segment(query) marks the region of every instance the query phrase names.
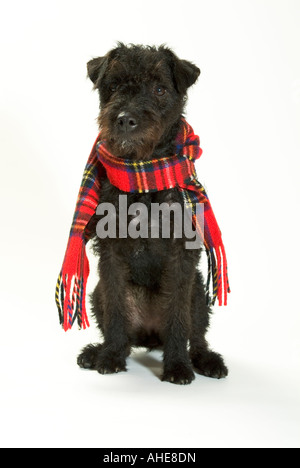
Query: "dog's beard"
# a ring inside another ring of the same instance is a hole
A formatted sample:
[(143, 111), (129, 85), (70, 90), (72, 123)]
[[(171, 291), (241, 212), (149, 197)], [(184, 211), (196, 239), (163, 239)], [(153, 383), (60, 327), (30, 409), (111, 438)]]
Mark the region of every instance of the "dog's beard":
[(107, 146), (109, 151), (116, 156), (123, 158), (138, 160), (146, 160), (150, 158), (154, 151), (156, 144), (152, 141), (147, 143), (143, 138), (134, 140), (127, 140), (119, 141), (113, 138), (110, 139), (107, 139)]

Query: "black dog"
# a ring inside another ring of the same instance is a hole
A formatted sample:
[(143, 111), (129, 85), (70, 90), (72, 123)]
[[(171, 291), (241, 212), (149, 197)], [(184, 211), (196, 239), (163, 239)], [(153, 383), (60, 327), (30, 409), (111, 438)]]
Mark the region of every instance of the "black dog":
[[(181, 238), (135, 239), (130, 238), (102, 239), (94, 236), (94, 249), (100, 257), (99, 266), (101, 278), (92, 296), (92, 310), (104, 338), (104, 344), (86, 346), (78, 357), (79, 367), (95, 369), (102, 374), (126, 371), (126, 357), (130, 354), (131, 346), (141, 346), (151, 349), (162, 346), (164, 353), (164, 368), (162, 380), (180, 384), (190, 383), (194, 378), (193, 366), (198, 373), (215, 378), (223, 378), (229, 373), (221, 356), (209, 349), (205, 337), (209, 322), (210, 310), (206, 302), (202, 277), (197, 268), (200, 256), (200, 249), (185, 250), (185, 235)], [(100, 107), (99, 124), (109, 150), (115, 156), (141, 160), (169, 156), (175, 153), (175, 139), (179, 130), (188, 88), (195, 83), (200, 73), (199, 69), (190, 62), (178, 59), (171, 50), (163, 46), (158, 48), (119, 44), (117, 48), (111, 51), (105, 56), (91, 60), (88, 64), (88, 74), (100, 94)], [(183, 204), (182, 197), (175, 188), (154, 193), (128, 194), (128, 203), (141, 202), (148, 206), (152, 203), (175, 202)], [(114, 204), (118, 215), (120, 191), (105, 178), (101, 183), (101, 201)], [(95, 215), (88, 228), (94, 231), (98, 219)]]

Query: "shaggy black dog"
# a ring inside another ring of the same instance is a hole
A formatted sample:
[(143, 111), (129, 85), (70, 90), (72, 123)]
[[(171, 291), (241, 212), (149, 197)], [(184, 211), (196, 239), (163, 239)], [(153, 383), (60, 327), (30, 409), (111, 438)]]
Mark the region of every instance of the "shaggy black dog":
[[(229, 373), (221, 356), (209, 349), (205, 337), (209, 322), (210, 309), (207, 305), (202, 277), (197, 268), (200, 257), (200, 249), (185, 249), (186, 238), (183, 233), (182, 238), (138, 238), (94, 239), (94, 248), (99, 257), (100, 280), (92, 296), (92, 310), (104, 338), (104, 344), (88, 345), (78, 357), (78, 366), (85, 368), (95, 369), (102, 374), (126, 371), (126, 359), (133, 345), (150, 348), (163, 347), (164, 363), (163, 380), (178, 384), (188, 384), (195, 378), (193, 369), (201, 374), (216, 378), (223, 378)], [(200, 71), (195, 65), (185, 60), (181, 60), (169, 49), (163, 46), (159, 48), (120, 44), (105, 56), (93, 59), (88, 64), (88, 74), (100, 96), (100, 107), (99, 124), (109, 150), (115, 156), (136, 160), (144, 160), (169, 156), (175, 154), (175, 139), (179, 130), (186, 100), (187, 89), (197, 81)], [(175, 188), (154, 193), (128, 194), (128, 205), (140, 201), (150, 208), (151, 203), (183, 203), (179, 190)], [(120, 191), (105, 178), (101, 183), (101, 201), (115, 204), (118, 222)], [(99, 218), (95, 215), (88, 228), (94, 231)]]

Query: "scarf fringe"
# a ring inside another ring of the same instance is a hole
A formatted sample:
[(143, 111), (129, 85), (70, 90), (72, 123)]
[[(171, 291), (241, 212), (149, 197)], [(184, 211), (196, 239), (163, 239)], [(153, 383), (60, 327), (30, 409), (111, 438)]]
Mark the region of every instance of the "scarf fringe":
[[(227, 296), (230, 291), (228, 276), (228, 272), (226, 255), (224, 246), (222, 242), (218, 246), (206, 250), (208, 259), (208, 270), (206, 288), (206, 299), (208, 305), (214, 305), (217, 298), (218, 300), (219, 306), (227, 306)], [(210, 296), (210, 285), (212, 282), (212, 296)]]
[(65, 257), (62, 268), (57, 280), (55, 298), (59, 314), (60, 323), (65, 331), (71, 329), (76, 319), (78, 323), (79, 329), (89, 327), (89, 323), (87, 315), (85, 302), (87, 280), (89, 273), (89, 264), (85, 249), (85, 243), (82, 237), (76, 236), (69, 239), (67, 250), (68, 254)]

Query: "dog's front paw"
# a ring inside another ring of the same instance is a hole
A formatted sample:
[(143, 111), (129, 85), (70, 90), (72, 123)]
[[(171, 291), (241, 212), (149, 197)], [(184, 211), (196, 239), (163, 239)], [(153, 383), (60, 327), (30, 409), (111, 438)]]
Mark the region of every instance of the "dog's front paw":
[(199, 374), (209, 377), (217, 379), (225, 378), (228, 374), (228, 370), (221, 355), (212, 351), (206, 351), (192, 356), (192, 362), (195, 369)]
[(79, 355), (77, 359), (77, 363), (81, 368), (93, 370), (97, 370), (101, 374), (110, 374), (119, 372), (126, 371), (126, 362), (125, 358), (113, 352), (105, 350), (102, 344), (95, 345), (91, 344), (83, 349)]
[(164, 372), (162, 377), (162, 381), (167, 381), (176, 384), (184, 385), (189, 384), (195, 379), (195, 376), (191, 366), (184, 363), (175, 363), (171, 365), (165, 366)]
[(108, 374), (117, 373), (122, 371), (126, 371), (126, 362), (125, 358), (115, 353), (111, 352), (104, 351), (100, 353), (100, 354), (97, 361), (97, 365), (96, 367), (97, 371), (101, 374)]
[(81, 368), (93, 370), (96, 369), (98, 357), (100, 353), (102, 348), (102, 344), (92, 345), (94, 344), (90, 344), (83, 348), (77, 359), (77, 363)]

